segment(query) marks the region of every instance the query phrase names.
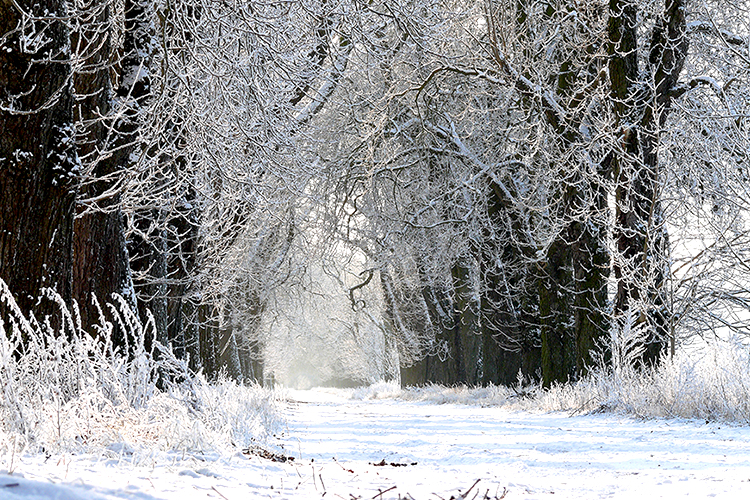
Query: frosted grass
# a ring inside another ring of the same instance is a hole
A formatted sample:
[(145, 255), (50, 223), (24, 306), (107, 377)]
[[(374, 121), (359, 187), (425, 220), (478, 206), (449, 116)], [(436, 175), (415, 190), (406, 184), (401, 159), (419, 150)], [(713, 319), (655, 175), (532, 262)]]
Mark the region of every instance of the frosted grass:
[[(276, 393), (257, 385), (243, 386), (224, 378), (209, 383), (201, 373), (192, 373), (184, 360), (177, 359), (170, 347), (152, 341), (153, 348), (147, 349), (147, 339), (153, 339), (153, 321), (142, 322), (122, 298), (107, 306), (114, 321), (108, 322), (102, 312), (94, 337), (78, 325), (76, 311), (69, 311), (57, 296), (49, 295), (58, 305), (59, 316), (42, 323), (21, 314), (5, 284), (0, 280), (0, 430), (0, 465), (10, 469), (14, 457), (24, 453), (77, 453), (126, 455), (135, 462), (156, 452), (194, 452), (231, 453), (250, 446), (264, 443), (281, 424)], [(130, 355), (111, 345), (115, 325), (127, 333)], [(56, 330), (50, 323), (61, 324)]]
[(350, 390), (351, 399), (398, 399), (407, 401), (504, 407), (508, 409), (532, 412), (567, 412), (571, 414), (598, 413), (613, 413), (646, 418), (681, 418), (750, 424), (750, 359), (747, 348), (738, 342), (718, 341), (697, 353), (680, 353), (672, 358), (667, 358), (657, 367), (643, 370), (599, 368), (581, 380), (544, 389), (538, 385), (495, 386), (472, 388), (464, 386), (449, 387), (434, 385), (401, 389), (398, 384), (381, 382), (368, 387)]

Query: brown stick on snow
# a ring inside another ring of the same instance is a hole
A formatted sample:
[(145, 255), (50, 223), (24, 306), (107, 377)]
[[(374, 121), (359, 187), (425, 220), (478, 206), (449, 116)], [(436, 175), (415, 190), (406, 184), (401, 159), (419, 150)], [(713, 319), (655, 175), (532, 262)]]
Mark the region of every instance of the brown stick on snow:
[(382, 495), (397, 488), (397, 486), (392, 486), (392, 487), (382, 491), (381, 490), (377, 490), (380, 492), (374, 496), (373, 496), (371, 500), (375, 500), (376, 498), (381, 497), (382, 499)]
[(469, 494), (475, 486), (480, 482), (480, 479), (477, 479), (473, 485), (464, 493), (460, 495), (459, 495), (458, 499), (467, 499)]

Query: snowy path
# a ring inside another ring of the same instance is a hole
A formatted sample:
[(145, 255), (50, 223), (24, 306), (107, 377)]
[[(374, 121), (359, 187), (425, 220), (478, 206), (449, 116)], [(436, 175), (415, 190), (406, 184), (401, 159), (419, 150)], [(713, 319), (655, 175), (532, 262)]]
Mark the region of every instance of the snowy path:
[[(750, 428), (662, 420), (646, 421), (600, 415), (572, 417), (559, 414), (525, 414), (490, 408), (445, 405), (410, 404), (394, 401), (298, 404), (292, 415), (289, 432), (300, 439), (298, 446), (304, 458), (314, 458), (316, 464), (327, 463), (334, 457), (355, 474), (335, 474), (325, 485), (333, 491), (372, 497), (377, 490), (397, 486), (393, 496), (410, 494), (416, 498), (456, 496), (479, 479), (478, 490), (493, 497), (507, 489), (507, 498), (634, 498), (641, 493), (648, 498), (750, 498)], [(414, 463), (418, 465), (395, 468), (367, 466), (382, 460), (391, 463)], [(326, 464), (325, 469), (335, 471), (335, 467)]]
[[(602, 415), (568, 417), (568, 415), (515, 413), (496, 408), (410, 403), (392, 400), (348, 401), (330, 392), (293, 392), (294, 402), (287, 407), (288, 427), (280, 438), (285, 454), (296, 458), (293, 462), (277, 463), (257, 457), (157, 456), (147, 465), (131, 466), (125, 458), (79, 456), (55, 457), (44, 463), (44, 457), (20, 457), (13, 468), (24, 477), (0, 475), (0, 499), (125, 499), (154, 500), (286, 498), (375, 498), (381, 490), (384, 498), (445, 499), (456, 496), (480, 480), (468, 498), (487, 493), (490, 498), (527, 499), (662, 498), (750, 498), (750, 428), (712, 424), (659, 420), (645, 421)], [(408, 466), (371, 465), (383, 461)]]

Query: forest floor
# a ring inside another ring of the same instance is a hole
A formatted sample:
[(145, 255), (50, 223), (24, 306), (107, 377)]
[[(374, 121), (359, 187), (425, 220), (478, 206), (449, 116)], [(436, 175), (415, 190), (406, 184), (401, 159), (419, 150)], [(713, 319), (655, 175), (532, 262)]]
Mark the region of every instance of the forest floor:
[(304, 498), (369, 499), (519, 499), (682, 498), (750, 498), (750, 427), (691, 420), (643, 419), (608, 414), (528, 413), (493, 407), (412, 402), (395, 399), (352, 399), (352, 390), (289, 391), (282, 410), (287, 422), (270, 443), (239, 453), (216, 454), (147, 452), (129, 449), (128, 445), (114, 446), (96, 455), (12, 456), (11, 475), (0, 473), (0, 499), (34, 499), (81, 500), (86, 499), (181, 500), (210, 498), (227, 500)]

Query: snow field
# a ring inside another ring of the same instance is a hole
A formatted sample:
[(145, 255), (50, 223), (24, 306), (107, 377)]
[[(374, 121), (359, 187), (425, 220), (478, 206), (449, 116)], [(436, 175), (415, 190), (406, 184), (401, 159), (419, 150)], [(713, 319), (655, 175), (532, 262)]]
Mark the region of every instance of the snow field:
[[(750, 431), (745, 427), (679, 420), (646, 420), (598, 414), (572, 417), (565, 413), (535, 413), (498, 408), (385, 400), (354, 402), (323, 402), (319, 400), (294, 407), (295, 416), (290, 434), (305, 436), (298, 445), (304, 458), (306, 447), (315, 463), (324, 464), (336, 457), (338, 463), (326, 466), (329, 471), (339, 465), (369, 478), (353, 493), (364, 498), (372, 498), (371, 492), (397, 485), (391, 497), (446, 498), (465, 490), (477, 480), (481, 498), (486, 491), (490, 499), (506, 490), (506, 498), (633, 498), (641, 494), (651, 498), (745, 498), (750, 491)], [(367, 465), (382, 460), (391, 463), (417, 463), (416, 466), (375, 468)], [(340, 493), (340, 489), (330, 480), (326, 484), (330, 490)]]
[(750, 493), (750, 429), (741, 426), (674, 419), (641, 419), (625, 416), (598, 414), (570, 416), (566, 413), (536, 413), (499, 408), (383, 399), (353, 400), (346, 390), (289, 391), (287, 404), (282, 410), (287, 425), (268, 444), (276, 453), (295, 458), (282, 464), (253, 455), (188, 452), (153, 452), (148, 456), (121, 449), (86, 455), (61, 454), (48, 458), (34, 453), (17, 457), (14, 476), (0, 475), (0, 498), (17, 499), (57, 498), (61, 500), (98, 499), (285, 499), (331, 498), (392, 499), (458, 498), (476, 483), (466, 498), (546, 499), (655, 498), (747, 498)]

